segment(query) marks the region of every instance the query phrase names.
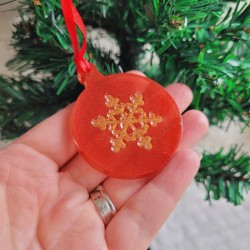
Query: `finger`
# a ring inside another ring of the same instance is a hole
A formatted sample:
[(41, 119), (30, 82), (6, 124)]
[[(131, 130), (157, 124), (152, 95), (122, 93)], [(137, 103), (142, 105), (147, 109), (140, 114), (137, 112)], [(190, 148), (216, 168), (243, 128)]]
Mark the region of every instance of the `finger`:
[(186, 148), (191, 148), (193, 147), (204, 137), (208, 130), (209, 124), (207, 117), (200, 111), (196, 110), (191, 110), (186, 112), (183, 116), (183, 130), (182, 139), (180, 143), (179, 148), (183, 149)]
[(107, 177), (108, 176), (96, 170), (88, 164), (85, 160), (81, 155), (77, 154), (74, 158), (61, 169), (61, 173), (62, 172), (69, 174), (74, 181), (87, 189), (88, 191), (89, 192), (95, 188), (98, 184), (104, 181)]
[(77, 151), (70, 129), (70, 125), (71, 115), (73, 106), (72, 104), (50, 117), (33, 128), (14, 142), (15, 143), (21, 143), (29, 146), (53, 160), (59, 167), (63, 165), (68, 161), (75, 155)]
[(190, 150), (182, 150), (177, 153), (166, 168), (151, 181), (145, 185), (142, 189), (131, 198), (127, 202), (110, 223), (107, 228), (106, 233), (106, 237), (109, 249), (116, 249), (120, 246), (119, 250), (128, 249), (146, 249), (162, 225), (169, 216), (173, 210), (182, 195), (197, 172), (200, 162), (199, 157), (194, 151), (189, 149)]
[(134, 180), (120, 180), (122, 179), (109, 178), (104, 181), (102, 185), (105, 191), (111, 200), (117, 210), (119, 211), (129, 198), (130, 198), (142, 188), (145, 184), (149, 182), (150, 179), (152, 179), (152, 175), (148, 177)]
[(175, 83), (168, 85), (166, 88), (167, 91), (172, 97), (176, 103), (179, 109), (180, 113), (182, 113), (191, 103), (193, 98), (193, 94), (190, 88), (186, 85), (179, 83)]
[[(74, 180), (85, 187), (89, 191), (93, 190), (96, 186), (107, 178), (108, 177), (96, 171), (95, 169), (91, 168), (89, 170), (89, 166), (81, 156), (77, 155), (76, 157), (66, 164), (63, 170), (64, 172), (68, 172)], [(186, 86), (182, 84), (179, 84), (175, 83), (177, 84), (172, 84), (173, 86), (169, 85), (166, 90), (169, 91), (170, 95), (174, 98), (181, 112), (189, 105), (192, 100), (192, 93), (190, 89)]]

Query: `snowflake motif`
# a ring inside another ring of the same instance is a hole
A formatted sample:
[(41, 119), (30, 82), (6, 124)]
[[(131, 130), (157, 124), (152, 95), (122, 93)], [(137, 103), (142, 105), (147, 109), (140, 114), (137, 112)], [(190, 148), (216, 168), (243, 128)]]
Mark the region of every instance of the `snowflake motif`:
[(112, 134), (114, 138), (111, 138), (111, 150), (116, 153), (127, 146), (125, 142), (131, 142), (137, 141), (138, 146), (147, 150), (151, 150), (153, 146), (151, 142), (152, 138), (146, 135), (150, 125), (153, 127), (157, 126), (157, 124), (162, 122), (163, 118), (152, 113), (147, 114), (141, 107), (144, 105), (143, 96), (141, 93), (134, 93), (136, 94), (130, 97), (131, 103), (124, 103), (120, 102), (119, 98), (106, 94), (105, 97), (106, 100), (105, 105), (110, 109), (105, 117), (100, 115), (95, 119), (92, 120), (92, 125), (104, 131), (108, 128)]

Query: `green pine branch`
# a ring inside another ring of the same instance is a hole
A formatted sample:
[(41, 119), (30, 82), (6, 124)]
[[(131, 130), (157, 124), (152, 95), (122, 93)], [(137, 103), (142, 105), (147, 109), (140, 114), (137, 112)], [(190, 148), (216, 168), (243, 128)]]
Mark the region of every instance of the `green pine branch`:
[(67, 94), (62, 93), (59, 97), (56, 93), (57, 89), (51, 87), (53, 81), (47, 79), (38, 81), (33, 79), (31, 75), (17, 79), (13, 78), (6, 78), (0, 77), (0, 118), (1, 140), (9, 139), (13, 139), (24, 133), (32, 127), (68, 104), (75, 100), (77, 96), (83, 89), (80, 84), (76, 86), (78, 90), (70, 91), (69, 89)]
[(203, 158), (201, 162), (201, 167), (196, 177), (197, 183), (201, 183), (205, 188), (207, 193), (206, 200), (212, 201), (213, 200), (217, 200), (221, 198), (224, 198), (235, 205), (240, 205), (244, 200), (244, 196), (250, 189), (250, 156), (246, 153), (241, 150), (241, 148), (234, 146), (226, 153), (224, 153), (222, 148), (214, 154), (208, 152), (204, 152)]
[[(208, 117), (211, 124), (217, 124), (223, 121), (228, 117), (233, 120), (238, 119), (248, 125), (250, 122), (250, 88), (249, 84), (250, 80), (250, 39), (249, 35), (250, 19), (250, 4), (245, 1), (240, 1), (245, 3), (241, 7), (237, 6), (234, 11), (228, 7), (228, 1), (197, 1), (192, 1), (151, 1), (148, 7), (154, 15), (153, 17), (155, 28), (148, 32), (147, 37), (140, 39), (145, 42), (149, 42), (154, 47), (157, 54), (159, 55), (161, 71), (157, 71), (160, 75), (159, 80), (168, 84), (174, 81), (183, 82), (190, 86), (194, 91), (194, 99), (191, 108), (195, 108), (203, 111)], [(221, 19), (222, 13), (225, 13), (225, 17)]]
[[(3, 77), (0, 76), (0, 117), (1, 139), (13, 139), (24, 133), (32, 127), (68, 104), (76, 100), (84, 88), (78, 81), (76, 76), (75, 67), (71, 67), (72, 61), (71, 64), (67, 65), (68, 68), (57, 69), (49, 74), (41, 74), (32, 72), (26, 76), (24, 73), (17, 78)], [(110, 56), (110, 52), (103, 53), (96, 47), (91, 46), (91, 43), (88, 47), (88, 51), (87, 58), (98, 67), (103, 74), (114, 74), (122, 69), (114, 63)], [(15, 59), (10, 62), (14, 66)], [(20, 73), (23, 69), (23, 68), (19, 69)], [(51, 59), (54, 55), (51, 53)], [(48, 69), (48, 65), (44, 68)], [(25, 50), (23, 52), (25, 55)]]

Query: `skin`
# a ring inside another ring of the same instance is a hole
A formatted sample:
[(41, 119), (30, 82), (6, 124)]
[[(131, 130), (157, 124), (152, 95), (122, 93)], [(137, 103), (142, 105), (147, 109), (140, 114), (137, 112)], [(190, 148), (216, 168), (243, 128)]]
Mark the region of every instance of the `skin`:
[[(65, 108), (32, 129), (9, 146), (0, 152), (0, 249), (8, 250), (13, 249), (32, 249), (66, 250), (70, 249), (101, 250), (107, 249), (114, 250), (142, 250), (146, 249), (160, 228), (170, 215), (199, 168), (200, 156), (192, 149), (208, 130), (208, 119), (199, 111), (192, 110), (183, 114), (183, 124), (184, 128), (182, 140), (178, 151), (165, 168), (157, 175), (137, 180), (121, 180), (110, 178), (92, 168), (79, 156), (69, 129), (70, 118), (73, 104)], [(101, 183), (119, 212), (106, 228), (89, 197), (89, 193)], [(182, 113), (192, 101), (192, 92), (188, 87), (182, 84), (173, 84), (165, 88), (175, 100)], [(131, 73), (138, 74), (142, 73), (133, 71)]]

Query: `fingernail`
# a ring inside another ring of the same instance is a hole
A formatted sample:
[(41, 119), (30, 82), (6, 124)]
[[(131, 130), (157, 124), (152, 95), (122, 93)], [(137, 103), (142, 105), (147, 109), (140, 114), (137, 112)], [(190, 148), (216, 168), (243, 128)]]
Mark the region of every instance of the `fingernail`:
[(145, 77), (147, 76), (142, 72), (137, 70), (132, 70), (125, 72), (127, 73), (139, 75)]
[(201, 150), (200, 150), (196, 148), (194, 150), (197, 154), (199, 157), (201, 161), (203, 157), (202, 151), (201, 153)]

